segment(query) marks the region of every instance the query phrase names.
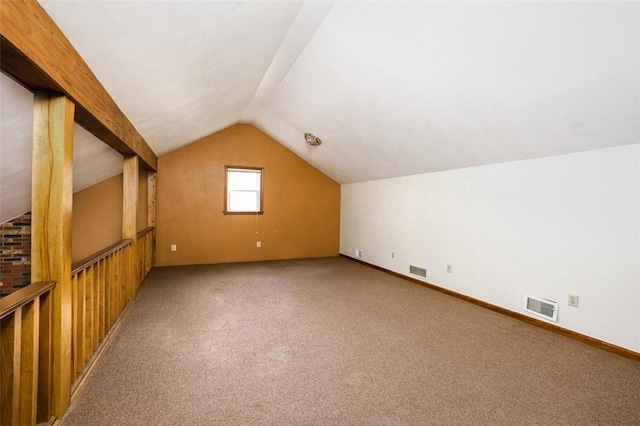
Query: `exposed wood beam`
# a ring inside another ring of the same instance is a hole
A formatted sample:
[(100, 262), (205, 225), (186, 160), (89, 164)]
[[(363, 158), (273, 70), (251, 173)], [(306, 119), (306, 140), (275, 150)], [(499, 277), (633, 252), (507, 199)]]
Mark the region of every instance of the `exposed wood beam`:
[(62, 92), (76, 104), (76, 121), (101, 140), (124, 155), (137, 155), (145, 168), (153, 171), (157, 170), (157, 157), (142, 137), (123, 113), (75, 49), (54, 22), (36, 1), (14, 0), (16, 1), (0, 1), (0, 47), (1, 57), (0, 66), (2, 70), (32, 91), (43, 90)]

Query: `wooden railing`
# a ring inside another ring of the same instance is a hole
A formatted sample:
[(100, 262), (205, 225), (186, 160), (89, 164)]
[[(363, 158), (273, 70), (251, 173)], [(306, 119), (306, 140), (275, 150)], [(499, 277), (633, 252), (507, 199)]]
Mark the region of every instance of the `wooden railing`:
[(72, 393), (86, 372), (90, 361), (107, 335), (131, 301), (135, 298), (141, 285), (153, 267), (154, 237), (154, 228), (148, 228), (138, 233), (138, 240), (134, 242), (130, 239), (126, 239), (74, 264), (72, 274), (72, 365), (73, 369), (72, 380)]
[(96, 350), (127, 305), (135, 296), (138, 286), (137, 279), (133, 279), (135, 272), (132, 261), (133, 245), (131, 239), (126, 239), (74, 264), (72, 274), (72, 364), (73, 372), (71, 385), (74, 385), (81, 376)]
[(137, 238), (137, 256), (138, 266), (137, 274), (139, 283), (142, 284), (150, 272), (153, 266), (155, 242), (155, 228), (149, 227), (138, 233)]
[(0, 300), (0, 426), (17, 425), (33, 425), (37, 423), (38, 412), (48, 412), (48, 403), (50, 396), (49, 386), (51, 374), (51, 348), (50, 344), (52, 321), (50, 293), (55, 286), (56, 282), (37, 282), (14, 292)]
[[(53, 371), (52, 348), (51, 344), (55, 328), (52, 305), (54, 296), (50, 291), (56, 286), (56, 282), (43, 282), (32, 284), (5, 297), (0, 300), (0, 426), (19, 425), (30, 425), (49, 420)], [(126, 239), (72, 265), (71, 282), (72, 289), (71, 312), (71, 365), (72, 371), (70, 387), (72, 395), (98, 355), (130, 303), (136, 296), (141, 285), (152, 269), (155, 231), (152, 227), (139, 232), (137, 241)]]

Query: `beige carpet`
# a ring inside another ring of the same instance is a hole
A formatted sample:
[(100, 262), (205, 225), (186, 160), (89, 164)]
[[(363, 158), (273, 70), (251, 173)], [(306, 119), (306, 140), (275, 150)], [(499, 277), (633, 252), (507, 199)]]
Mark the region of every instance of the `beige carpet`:
[(243, 264), (158, 268), (153, 271), (124, 323), (64, 419), (63, 425), (446, 425), (452, 424), (557, 425), (640, 425), (640, 363), (596, 349), (339, 257)]

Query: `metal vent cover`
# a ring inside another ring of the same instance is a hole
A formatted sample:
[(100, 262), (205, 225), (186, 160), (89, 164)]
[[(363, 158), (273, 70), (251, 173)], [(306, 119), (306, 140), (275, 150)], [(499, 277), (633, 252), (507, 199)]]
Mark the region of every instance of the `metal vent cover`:
[(427, 270), (424, 268), (412, 265), (409, 265), (409, 271), (411, 274), (420, 276), (426, 278)]
[(557, 322), (558, 307), (558, 303), (550, 300), (532, 296), (526, 295), (526, 301), (525, 310), (534, 314), (550, 320), (556, 322)]

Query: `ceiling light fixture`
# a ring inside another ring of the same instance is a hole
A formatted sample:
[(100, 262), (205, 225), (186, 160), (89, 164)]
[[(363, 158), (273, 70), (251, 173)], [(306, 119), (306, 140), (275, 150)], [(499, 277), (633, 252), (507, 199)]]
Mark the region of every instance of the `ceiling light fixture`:
[(322, 140), (313, 134), (311, 133), (305, 133), (305, 139), (307, 143), (311, 146), (318, 146), (322, 144)]

